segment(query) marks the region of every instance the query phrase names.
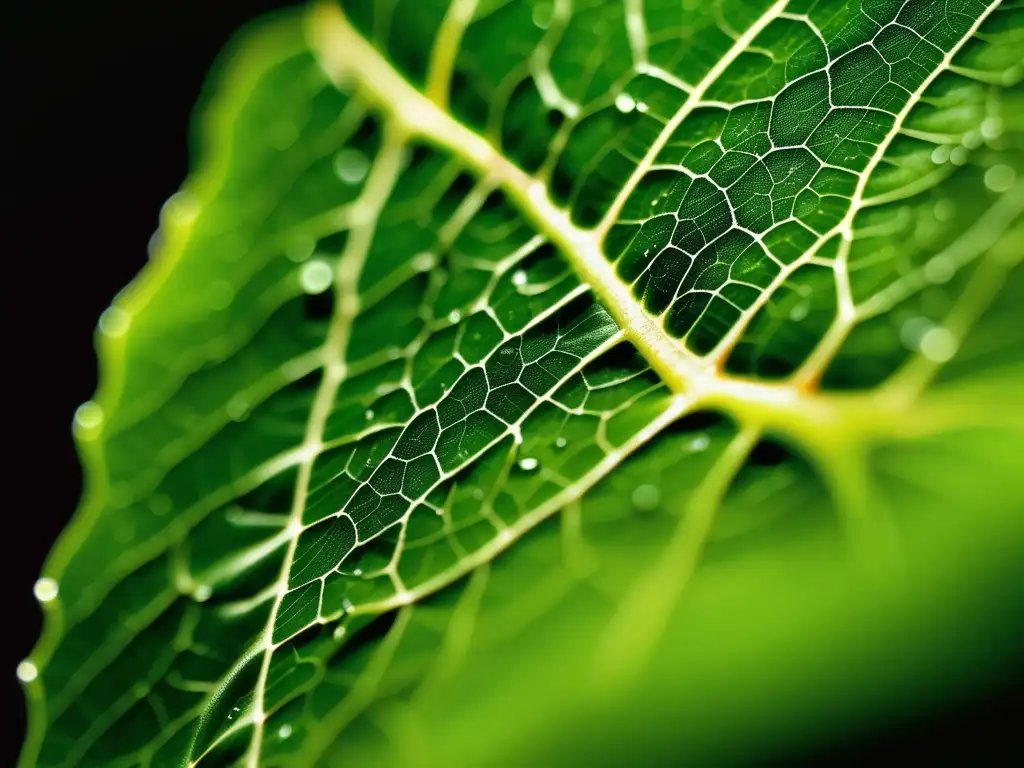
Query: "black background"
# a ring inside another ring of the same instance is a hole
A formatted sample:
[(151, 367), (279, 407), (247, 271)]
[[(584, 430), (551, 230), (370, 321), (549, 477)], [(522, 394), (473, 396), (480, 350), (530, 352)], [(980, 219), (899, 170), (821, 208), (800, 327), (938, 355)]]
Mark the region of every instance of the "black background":
[[(17, 661), (27, 655), (39, 634), (40, 618), (31, 590), (47, 550), (75, 507), (81, 490), (81, 474), (69, 432), (74, 409), (95, 392), (96, 374), (93, 335), (97, 319), (112, 297), (145, 264), (147, 241), (156, 228), (159, 208), (187, 175), (189, 117), (213, 59), (239, 25), (265, 11), (289, 5), (281, 0), (249, 0), (243, 5), (213, 0), (133, 0), (115, 3), (24, 3), (19, 11), (7, 11), (4, 74), (9, 83), (1, 103), (15, 134), (6, 144), (4, 182), (6, 206), (5, 244), (3, 366), (6, 406), (18, 430), (4, 441), (16, 449), (14, 467), (5, 461), (13, 502), (7, 509), (9, 539), (4, 544), (11, 573), (6, 582), (4, 634), (11, 637), (6, 696), (14, 697), (16, 716), (6, 764), (14, 763), (24, 727), (24, 707), (13, 673)], [(1011, 715), (1024, 713), (1024, 688), (1016, 678), (983, 700), (968, 702), (806, 758), (813, 765), (855, 765), (887, 758), (912, 757), (933, 765), (1004, 764), (1010, 753), (1021, 754)]]

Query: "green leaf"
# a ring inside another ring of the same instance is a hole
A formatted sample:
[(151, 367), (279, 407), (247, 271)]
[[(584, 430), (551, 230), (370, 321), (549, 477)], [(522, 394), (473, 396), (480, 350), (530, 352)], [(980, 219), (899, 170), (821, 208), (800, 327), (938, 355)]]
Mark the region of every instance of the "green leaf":
[(1024, 481), (1018, 459), (1024, 425), (1024, 271), (1024, 11), (1019, 1), (901, 0), (682, 3), (674, 0), (347, 0), (276, 18), (242, 34), (203, 101), (194, 174), (164, 208), (154, 260), (100, 319), (101, 390), (74, 421), (89, 481), (82, 507), (49, 558), (37, 587), (47, 630), (20, 670), (32, 712), (23, 765), (514, 765), (762, 758), (949, 695), (1006, 671), (1024, 634)]

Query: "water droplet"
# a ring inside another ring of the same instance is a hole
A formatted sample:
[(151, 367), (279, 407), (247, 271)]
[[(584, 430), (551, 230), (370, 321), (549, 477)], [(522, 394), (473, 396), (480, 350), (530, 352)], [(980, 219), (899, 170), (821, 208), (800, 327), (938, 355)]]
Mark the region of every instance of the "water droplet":
[(375, 414), (373, 410), (371, 409), (367, 409), (364, 414), (365, 418), (369, 421), (373, 419)]
[(192, 594), (193, 598), (198, 602), (204, 602), (212, 596), (212, 589), (210, 585), (204, 584), (199, 584), (194, 587)]
[(987, 140), (993, 140), (1002, 135), (1003, 129), (1003, 122), (1001, 118), (993, 116), (984, 119), (980, 126), (981, 135)]
[(160, 229), (158, 228), (150, 237), (147, 243), (147, 255), (151, 260), (155, 257), (162, 247), (163, 241), (163, 237)]
[(982, 142), (982, 136), (980, 131), (971, 130), (965, 134), (962, 140), (963, 146), (969, 149), (975, 149), (981, 146)]
[(33, 682), (38, 676), (38, 669), (34, 663), (27, 659), (22, 661), (17, 665), (16, 674), (19, 680), (25, 683)]
[(956, 213), (956, 207), (952, 200), (944, 199), (935, 203), (933, 210), (934, 215), (937, 221), (944, 222), (951, 220)]
[(235, 421), (241, 421), (245, 419), (249, 412), (250, 406), (249, 402), (243, 395), (237, 394), (229, 400), (226, 406), (228, 417)]
[(334, 278), (334, 273), (330, 265), (321, 260), (313, 260), (306, 263), (302, 268), (299, 275), (300, 285), (306, 293), (313, 295), (322, 293), (330, 287)]
[(306, 261), (313, 253), (315, 249), (315, 240), (310, 237), (305, 238), (297, 238), (285, 251), (287, 258), (294, 262), (299, 263)]
[(346, 598), (342, 603), (342, 607), (345, 612), (349, 612), (353, 609), (354, 605), (350, 599)]
[(660, 502), (660, 490), (654, 485), (647, 484), (641, 485), (634, 489), (631, 498), (634, 507), (639, 511), (651, 511), (657, 508)]
[(534, 6), (532, 14), (532, 21), (535, 26), (543, 30), (549, 29), (553, 14), (553, 5), (549, 2), (541, 2)]
[(955, 272), (955, 268), (951, 260), (943, 256), (939, 255), (932, 258), (924, 265), (923, 273), (925, 278), (929, 283), (936, 284), (941, 284), (946, 282), (952, 278)]
[(444, 511), (440, 508), (438, 508), (435, 510), (435, 514), (438, 516), (442, 516)]
[(35, 582), (33, 589), (34, 596), (42, 603), (46, 603), (52, 601), (58, 596), (59, 590), (59, 586), (57, 581), (48, 577), (42, 577)]
[(284, 150), (293, 145), (298, 138), (299, 134), (299, 129), (292, 121), (283, 121), (271, 129), (269, 138), (272, 146), (279, 151)]
[(534, 471), (539, 467), (539, 463), (538, 459), (531, 457), (524, 457), (518, 461), (518, 467), (524, 471)]
[(555, 446), (558, 448), (563, 448), (567, 445), (567, 441), (565, 437), (560, 436), (555, 439)]
[(130, 315), (119, 308), (111, 306), (101, 314), (98, 324), (100, 332), (109, 337), (114, 338), (122, 336), (128, 329), (130, 322)]
[(345, 636), (347, 631), (345, 625), (339, 625), (334, 629), (333, 636), (334, 640), (340, 640)]
[(128, 507), (134, 500), (134, 493), (131, 484), (126, 481), (121, 481), (110, 487), (109, 496), (110, 505), (116, 509), (123, 509)]
[(994, 192), (1000, 193), (1008, 191), (1013, 185), (1016, 177), (1014, 169), (1007, 165), (1000, 164), (990, 168), (985, 172), (984, 182), (987, 188)]
[(808, 316), (810, 307), (808, 302), (802, 301), (793, 306), (789, 314), (790, 321), (798, 322), (803, 320)]
[(367, 157), (357, 149), (347, 148), (342, 150), (335, 155), (333, 164), (335, 173), (341, 181), (347, 184), (357, 184), (365, 178), (370, 168), (370, 163)]
[(353, 575), (357, 576), (361, 576), (363, 572), (362, 569), (357, 567), (352, 571)]
[(460, 322), (462, 315), (460, 311), (455, 309), (448, 313), (447, 318), (449, 322), (454, 324)]
[(640, 101), (636, 103), (636, 108), (639, 113), (643, 114), (648, 111), (648, 105), (644, 101)]
[(958, 146), (951, 151), (949, 158), (950, 162), (957, 166), (963, 166), (967, 161), (969, 156), (969, 152), (967, 148), (963, 146)]
[(512, 284), (517, 287), (520, 287), (524, 285), (528, 282), (528, 276), (524, 270), (517, 270), (512, 274), (511, 279)]
[(434, 268), (437, 262), (437, 258), (435, 254), (431, 252), (420, 252), (413, 257), (412, 262), (412, 266), (418, 271), (424, 272)]
[(615, 99), (615, 107), (622, 113), (628, 113), (633, 111), (636, 107), (636, 102), (633, 97), (626, 93), (619, 93)]
[(189, 193), (182, 191), (171, 195), (161, 208), (160, 216), (162, 221), (166, 221), (170, 226), (186, 226), (191, 224), (199, 214), (199, 205), (194, 196)]
[(700, 452), (706, 450), (710, 444), (710, 439), (708, 435), (702, 433), (694, 436), (686, 445), (686, 449), (691, 452)]
[(103, 418), (103, 412), (101, 407), (93, 401), (86, 401), (76, 410), (74, 418), (74, 424), (78, 429), (86, 431), (91, 431), (97, 428), (102, 424)]
[(169, 496), (165, 494), (156, 494), (149, 499), (148, 505), (150, 510), (154, 515), (161, 516), (165, 515), (170, 512), (173, 506), (173, 502)]
[(498, 357), (498, 362), (503, 365), (510, 365), (514, 363), (518, 356), (518, 352), (517, 349), (511, 346), (506, 346), (499, 350)]
[(113, 533), (115, 540), (124, 543), (128, 543), (132, 541), (135, 535), (135, 526), (133, 522), (129, 522), (123, 522), (114, 529)]
[(922, 316), (916, 316), (908, 319), (901, 324), (899, 332), (900, 341), (907, 349), (914, 350), (919, 349), (919, 345), (924, 336), (934, 325), (930, 319)]
[(233, 300), (235, 295), (235, 291), (231, 284), (223, 280), (213, 282), (209, 287), (207, 295), (207, 303), (210, 308), (216, 310), (222, 310), (227, 308)]
[(290, 737), (292, 733), (292, 726), (288, 724), (283, 724), (278, 730), (278, 736), (282, 739), (286, 739)]
[(479, 488), (475, 488), (472, 492), (472, 497), (477, 500), (482, 500), (484, 497), (484, 491)]
[(948, 162), (950, 155), (950, 147), (944, 145), (940, 145), (935, 148), (931, 154), (931, 159), (933, 163), (940, 165)]
[(958, 343), (954, 335), (946, 328), (939, 326), (935, 326), (928, 329), (920, 338), (919, 347), (922, 355), (929, 360), (940, 363), (948, 362), (955, 354), (958, 348)]

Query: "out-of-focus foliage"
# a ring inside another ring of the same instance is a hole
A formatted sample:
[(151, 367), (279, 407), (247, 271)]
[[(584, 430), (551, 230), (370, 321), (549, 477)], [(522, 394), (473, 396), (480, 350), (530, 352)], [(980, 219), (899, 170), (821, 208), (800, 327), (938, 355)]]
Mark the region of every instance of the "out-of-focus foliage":
[(20, 665), (33, 718), (22, 763), (41, 766), (228, 765), (529, 765), (697, 759), (739, 761), (823, 737), (866, 716), (888, 717), (1004, 671), (1022, 634), (1024, 365), (1024, 89), (1024, 11), (1018, 1), (941, 0), (348, 0), (277, 18), (245, 33), (214, 79), (200, 116), (195, 173), (165, 207), (151, 264), (100, 319), (101, 391), (75, 417), (89, 483), (82, 509), (55, 548), (37, 588), (48, 626), (32, 658)]

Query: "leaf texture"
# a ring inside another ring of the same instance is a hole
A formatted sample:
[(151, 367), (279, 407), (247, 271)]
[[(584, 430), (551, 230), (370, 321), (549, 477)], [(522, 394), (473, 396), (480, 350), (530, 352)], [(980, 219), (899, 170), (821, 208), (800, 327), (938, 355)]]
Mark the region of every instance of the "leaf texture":
[[(972, 642), (986, 637), (996, 666), (1022, 628), (995, 601), (980, 609), (978, 594), (1020, 601), (1023, 481), (1013, 455), (1022, 438), (1024, 193), (1024, 11), (1018, 2), (898, 0), (689, 3), (672, 0), (345, 0), (274, 19), (243, 33), (202, 106), (195, 173), (164, 208), (154, 261), (100, 319), (101, 390), (75, 417), (89, 484), (83, 507), (52, 553), (36, 590), (48, 614), (43, 640), (20, 669), (33, 715), (23, 765), (106, 765), (559, 764), (660, 749), (721, 758), (818, 728), (817, 713), (862, 715), (864, 704), (836, 701), (836, 687), (868, 685), (865, 702), (885, 701), (889, 690), (973, 669)], [(969, 618), (975, 629), (931, 660), (919, 645)]]

